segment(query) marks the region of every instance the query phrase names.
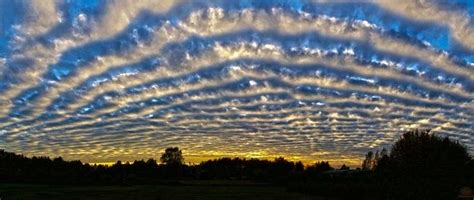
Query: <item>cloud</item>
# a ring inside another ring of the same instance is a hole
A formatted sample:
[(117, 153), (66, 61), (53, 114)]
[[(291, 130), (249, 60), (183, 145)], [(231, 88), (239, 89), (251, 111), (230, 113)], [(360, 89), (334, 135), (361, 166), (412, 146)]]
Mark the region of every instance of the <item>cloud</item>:
[(176, 1), (85, 1), (63, 2), (49, 1), (27, 4), (15, 3), (0, 7), (3, 19), (0, 25), (0, 148), (27, 154), (56, 156), (93, 162), (105, 162), (155, 157), (167, 146), (180, 146), (192, 161), (223, 156), (234, 156), (268, 158), (283, 156), (308, 162), (323, 159), (341, 163), (357, 163), (365, 152), (374, 148), (388, 147), (403, 131), (413, 128), (431, 128), (435, 134), (452, 137), (464, 143), (473, 152), (472, 136), (474, 116), (474, 71), (472, 67), (473, 35), (469, 9), (452, 9), (445, 4), (404, 2), (395, 4), (388, 1), (369, 2), (255, 1), (217, 1)]

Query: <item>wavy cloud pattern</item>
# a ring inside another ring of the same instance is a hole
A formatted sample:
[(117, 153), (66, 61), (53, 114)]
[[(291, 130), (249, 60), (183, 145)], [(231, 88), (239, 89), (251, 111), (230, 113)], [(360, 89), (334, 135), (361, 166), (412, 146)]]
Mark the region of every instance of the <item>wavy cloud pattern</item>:
[(387, 147), (405, 130), (415, 128), (432, 128), (434, 133), (459, 140), (474, 153), (474, 22), (474, 5), (468, 1), (407, 1), (333, 2), (296, 0), (188, 1), (102, 1), (88, 0), (66, 1), (0, 1), (0, 147), (29, 155), (48, 155), (93, 162), (102, 162), (156, 157), (165, 147), (177, 145), (184, 149), (189, 162), (222, 156), (235, 156), (269, 158), (279, 156), (306, 161), (323, 160), (356, 165), (368, 149)]

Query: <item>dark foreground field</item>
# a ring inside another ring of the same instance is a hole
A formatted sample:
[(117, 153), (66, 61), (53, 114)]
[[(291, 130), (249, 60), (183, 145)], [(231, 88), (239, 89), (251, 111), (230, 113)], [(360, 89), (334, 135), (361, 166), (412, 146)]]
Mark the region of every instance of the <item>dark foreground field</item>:
[(223, 182), (188, 182), (181, 185), (172, 186), (160, 185), (113, 186), (65, 186), (9, 184), (0, 184), (0, 196), (1, 200), (46, 199), (53, 199), (57, 200), (66, 199), (97, 199), (102, 200), (115, 199), (166, 200), (214, 200), (223, 199), (230, 200), (234, 199), (267, 200), (283, 200), (290, 199), (294, 200), (315, 199), (327, 199), (312, 196), (310, 197), (295, 193), (287, 192), (285, 187), (274, 186), (259, 184)]

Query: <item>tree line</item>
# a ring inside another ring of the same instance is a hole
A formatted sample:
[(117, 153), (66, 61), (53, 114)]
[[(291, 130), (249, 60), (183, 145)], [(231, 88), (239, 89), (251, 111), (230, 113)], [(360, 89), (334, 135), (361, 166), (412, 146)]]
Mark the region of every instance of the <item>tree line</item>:
[(305, 167), (301, 161), (295, 162), (289, 161), (282, 157), (276, 158), (272, 160), (261, 159), (231, 158), (226, 157), (205, 161), (195, 165), (185, 165), (181, 150), (177, 147), (171, 147), (166, 149), (161, 157), (159, 162), (151, 158), (147, 160), (136, 160), (133, 162), (124, 162), (118, 161), (114, 164), (110, 166), (100, 165), (92, 165), (78, 161), (67, 161), (60, 157), (51, 159), (48, 157), (28, 157), (10, 152), (0, 150), (0, 182), (38, 183), (49, 184), (145, 184), (165, 181), (182, 180), (208, 180), (212, 179), (235, 180), (247, 180), (272, 182), (277, 181), (283, 181), (300, 177), (316, 175), (333, 169), (328, 162), (318, 162), (312, 165)]
[(122, 185), (143, 184), (180, 184), (180, 180), (246, 180), (285, 185), (288, 190), (310, 194), (332, 196), (341, 198), (360, 197), (378, 199), (456, 199), (460, 187), (474, 187), (474, 162), (464, 146), (455, 141), (432, 134), (429, 130), (414, 130), (405, 133), (389, 150), (371, 151), (367, 153), (360, 169), (351, 169), (344, 165), (338, 169), (334, 169), (328, 161), (322, 161), (306, 166), (301, 162), (289, 161), (282, 157), (273, 160), (236, 158), (221, 158), (205, 161), (195, 165), (186, 165), (181, 151), (178, 147), (167, 148), (160, 158), (160, 162), (151, 158), (147, 160), (137, 160), (131, 163), (118, 161), (110, 166), (85, 164), (80, 161), (66, 161), (60, 157), (51, 159), (47, 157), (27, 157), (0, 149), (0, 182), (7, 183), (72, 184), (118, 184)]
[[(457, 141), (453, 141), (446, 137), (440, 137), (430, 132), (430, 130), (414, 130), (404, 133), (398, 141), (392, 146), (390, 150), (384, 149), (373, 151), (369, 151), (366, 155), (361, 165), (362, 171), (367, 172), (364, 176), (336, 176), (324, 181), (314, 181), (299, 183), (292, 189), (299, 191), (316, 194), (336, 195), (338, 197), (351, 198), (355, 196), (370, 199), (415, 199), (419, 200), (424, 199), (458, 199), (459, 196), (464, 196), (468, 199), (474, 199), (471, 188), (474, 188), (474, 161), (467, 151), (466, 147), (461, 144)], [(462, 188), (466, 194), (458, 194)]]

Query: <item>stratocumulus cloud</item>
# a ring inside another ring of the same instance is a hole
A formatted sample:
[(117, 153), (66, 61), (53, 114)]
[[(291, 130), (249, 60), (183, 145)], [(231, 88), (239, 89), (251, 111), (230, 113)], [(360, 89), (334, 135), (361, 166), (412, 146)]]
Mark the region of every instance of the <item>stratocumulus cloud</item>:
[(323, 160), (356, 164), (364, 152), (376, 148), (388, 147), (405, 130), (416, 128), (431, 128), (434, 133), (460, 140), (473, 153), (474, 105), (474, 24), (471, 19), (474, 15), (474, 5), (464, 1), (405, 1), (335, 2), (282, 0), (278, 1), (225, 1), (20, 1), (0, 0), (0, 147), (29, 155), (63, 156), (88, 162), (102, 162), (156, 157), (166, 146), (180, 146), (191, 161), (224, 156), (236, 156), (269, 158), (280, 156), (306, 161)]

